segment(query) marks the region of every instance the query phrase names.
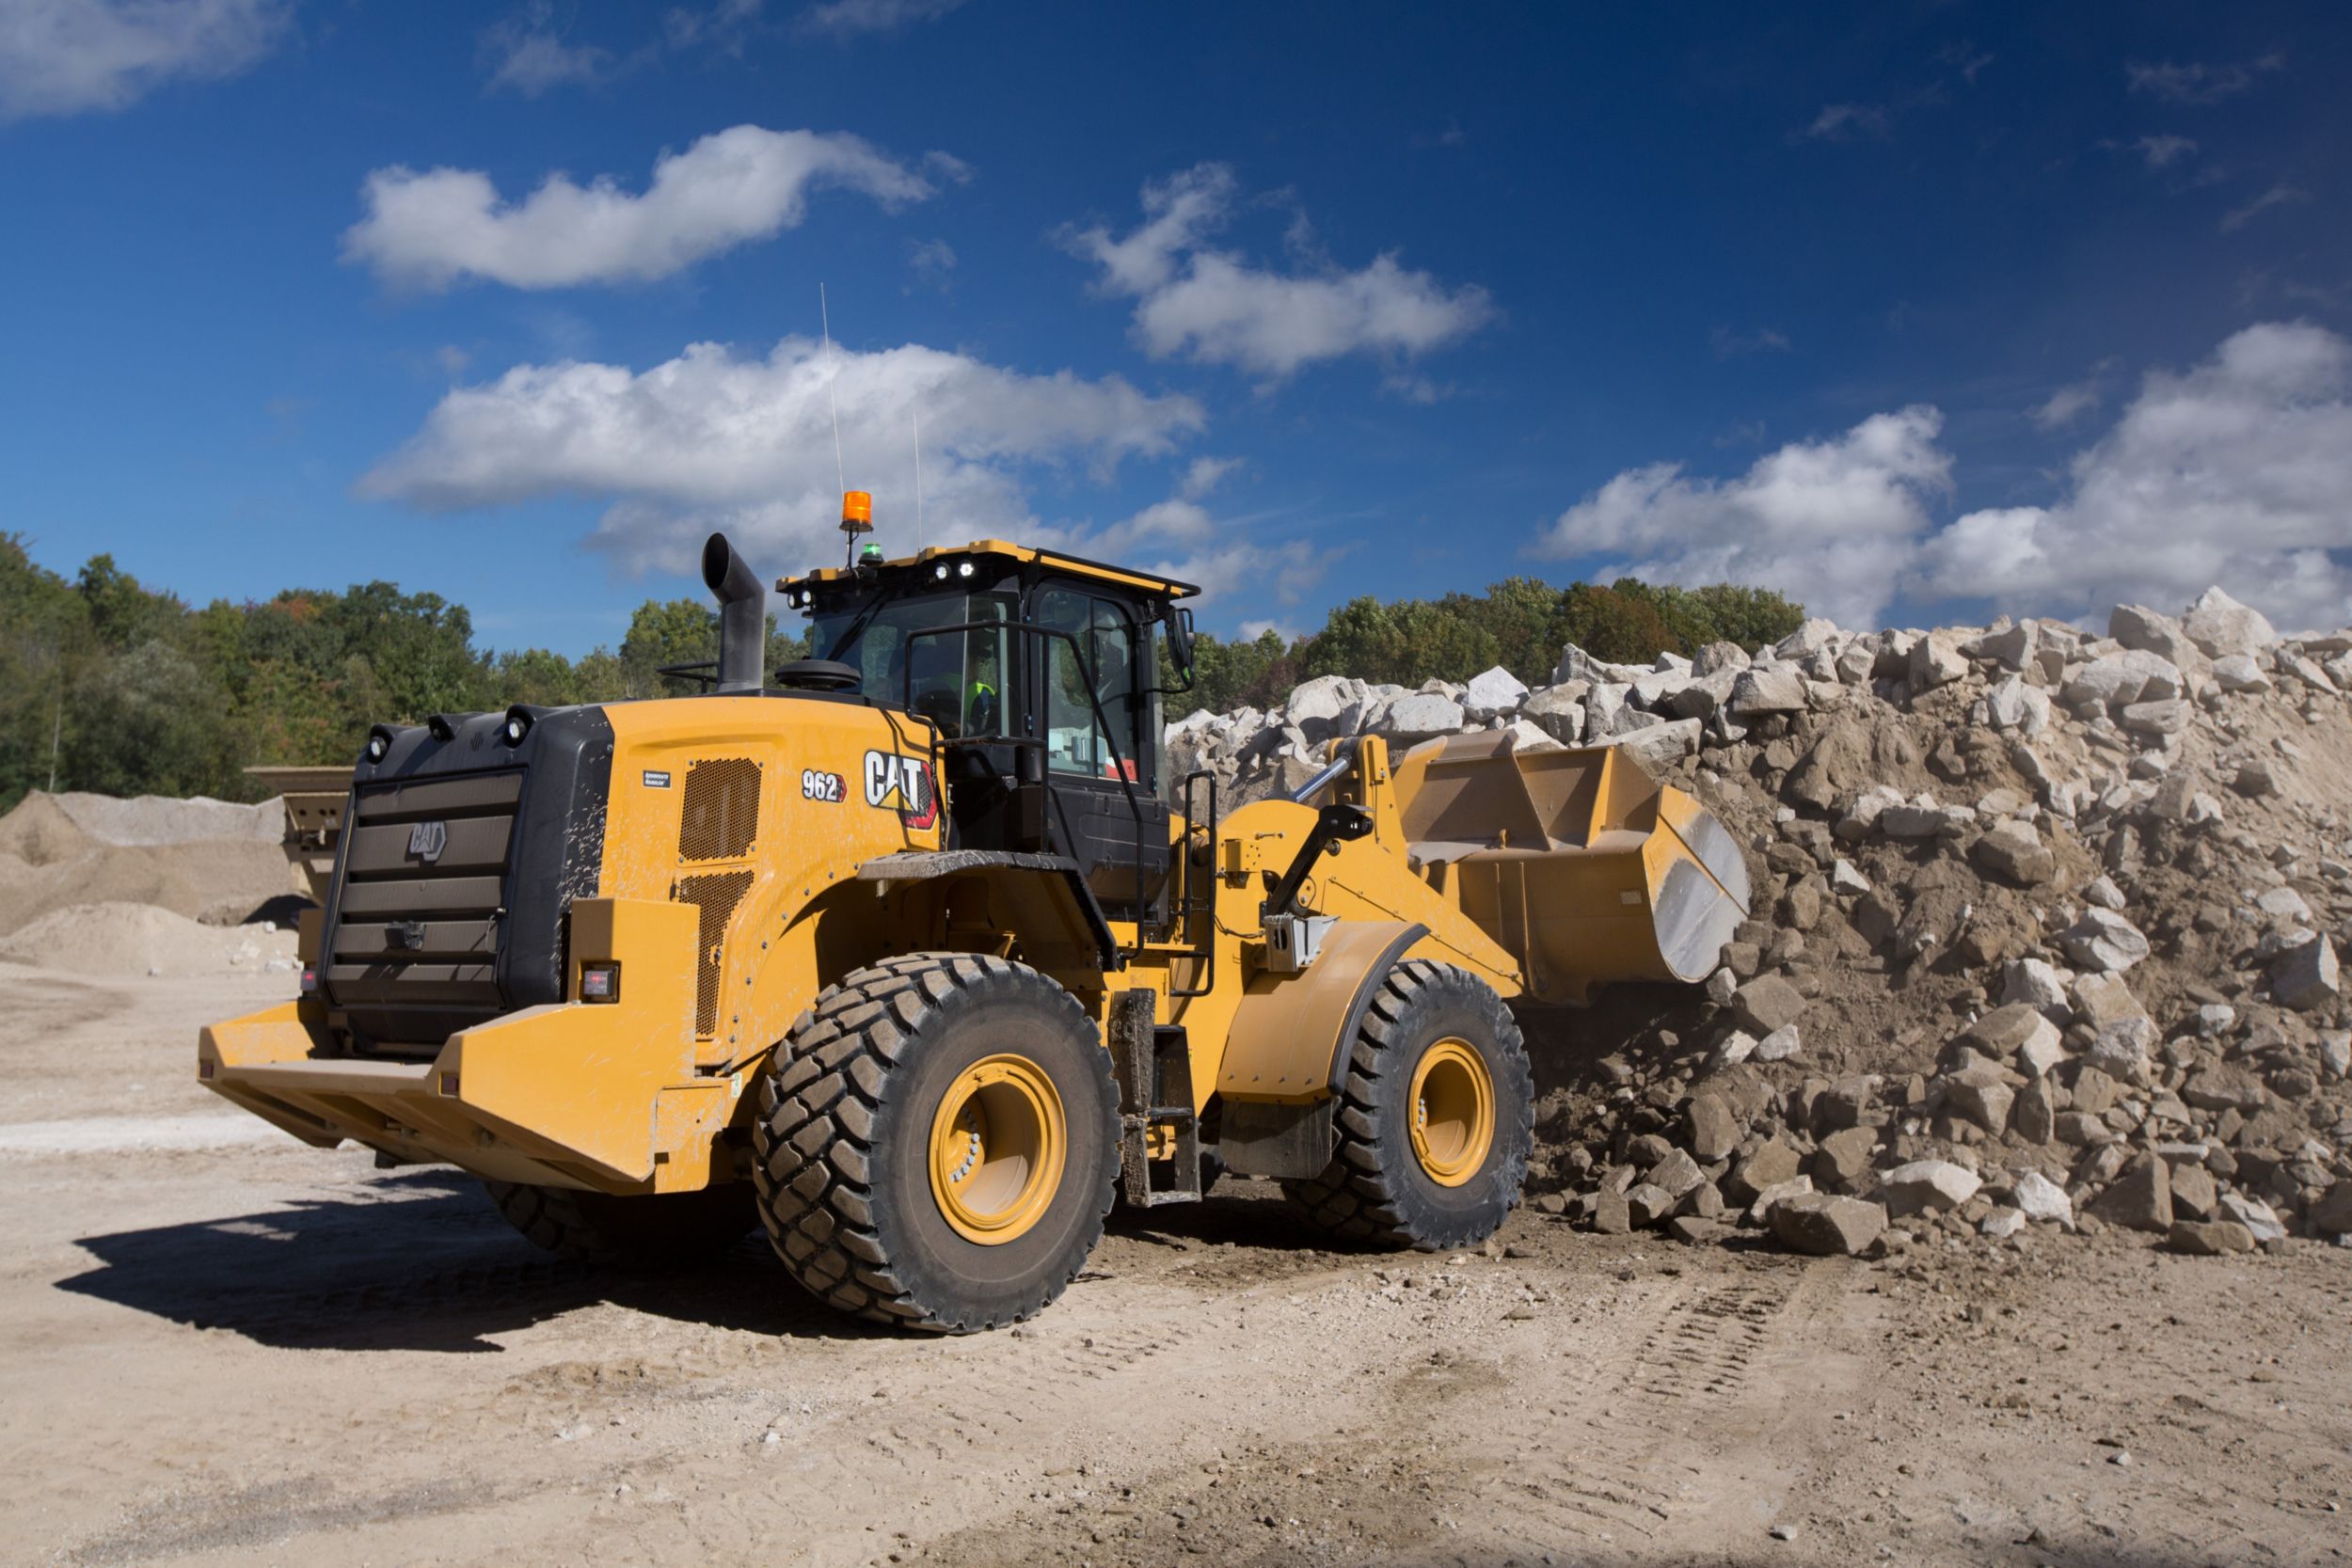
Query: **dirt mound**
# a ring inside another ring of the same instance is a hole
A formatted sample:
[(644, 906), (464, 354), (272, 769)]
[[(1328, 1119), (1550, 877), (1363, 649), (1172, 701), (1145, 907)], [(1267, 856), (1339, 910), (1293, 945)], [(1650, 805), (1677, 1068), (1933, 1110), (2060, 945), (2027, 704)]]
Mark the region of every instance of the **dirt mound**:
[(283, 836), (284, 810), (276, 799), (257, 804), (228, 802), (202, 797), (184, 799), (146, 796), (126, 799), (82, 792), (70, 792), (44, 798), (85, 834), (100, 843), (119, 846), (167, 845), (209, 840), (247, 840), (276, 845)]
[(1967, 1237), (2005, 1245), (2075, 1227), (2143, 1230), (2193, 1253), (2352, 1231), (2352, 1025), (2336, 952), (2352, 938), (2352, 633), (2282, 641), (2213, 594), (2183, 620), (2121, 606), (2103, 638), (2055, 622), (1853, 635), (1822, 621), (1753, 654), (1724, 643), (1639, 671), (1565, 650), (1552, 686), (1529, 692), (1502, 672), (1409, 693), (1324, 676), (1270, 714), (1195, 715), (1169, 730), (1177, 768), (1208, 767), (1243, 800), (1311, 777), (1328, 737), (1369, 732), (1403, 744), (1452, 731), (1511, 730), (1519, 748), (1621, 744), (1703, 800), (1749, 850), (1753, 908), (1705, 988), (1621, 986), (1582, 1013), (1522, 1010), (1542, 1094), (1530, 1186), (1541, 1206), (1609, 1231), (1664, 1225), (1694, 1242), (1765, 1225), (1792, 1244), (1862, 1251)]
[(85, 903), (131, 903), (155, 906), (193, 920), (222, 925), (241, 924), (267, 906), (278, 911), (288, 893), (308, 891), (290, 868), (278, 845), (284, 815), (278, 801), (246, 807), (206, 800), (180, 801), (151, 797), (125, 800), (82, 794), (35, 794), (0, 820), (0, 936), (58, 910)]
[(95, 846), (91, 836), (64, 811), (56, 797), (34, 791), (0, 821), (0, 869), (14, 870), (5, 863), (9, 860), (32, 866), (44, 866), (72, 861), (88, 852)]
[(294, 959), (294, 934), (279, 929), (220, 929), (145, 903), (105, 902), (72, 905), (53, 911), (0, 940), (0, 960), (84, 974), (198, 976), (293, 967)]

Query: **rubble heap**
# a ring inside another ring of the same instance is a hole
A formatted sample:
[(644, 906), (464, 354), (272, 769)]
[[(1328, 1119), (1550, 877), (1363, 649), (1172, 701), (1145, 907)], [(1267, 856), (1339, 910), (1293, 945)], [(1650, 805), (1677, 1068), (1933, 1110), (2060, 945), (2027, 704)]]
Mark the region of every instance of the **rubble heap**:
[(2352, 1231), (2352, 1030), (2338, 962), (2352, 902), (2352, 632), (2283, 640), (2262, 615), (2214, 589), (2178, 616), (2118, 606), (2103, 637), (2051, 620), (1856, 634), (1817, 619), (1769, 649), (1720, 643), (1637, 669), (1565, 649), (1549, 685), (1531, 690), (1502, 670), (1411, 691), (1333, 676), (1303, 684), (1273, 713), (1194, 714), (1169, 728), (1173, 773), (1208, 768), (1235, 802), (1295, 787), (1314, 773), (1331, 738), (1369, 732), (1401, 747), (1462, 731), (1510, 729), (1522, 748), (1621, 744), (1705, 802), (1749, 847), (1755, 905), (1705, 989), (1620, 987), (1586, 1013), (1524, 1013), (1539, 1072), (1537, 1203), (1607, 1232), (1661, 1225), (1694, 1242), (1757, 1228), (1800, 1250), (1846, 1254), (1907, 1245), (1933, 1231), (2023, 1245), (2048, 1232), (2119, 1227), (2162, 1234), (2178, 1250), (2211, 1254)]

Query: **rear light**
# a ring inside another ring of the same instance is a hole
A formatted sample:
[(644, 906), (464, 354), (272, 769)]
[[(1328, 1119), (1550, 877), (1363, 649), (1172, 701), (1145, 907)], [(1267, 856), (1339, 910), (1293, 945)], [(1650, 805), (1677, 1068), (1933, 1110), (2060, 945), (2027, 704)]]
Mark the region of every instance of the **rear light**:
[(318, 972), (315, 965), (305, 965), (301, 972), (299, 989), (302, 994), (307, 995), (314, 994), (319, 989)]
[(215, 1075), (216, 1064), (210, 1058), (199, 1060), (199, 1074), (200, 1080), (212, 1080)]
[(583, 963), (580, 971), (580, 1000), (585, 1003), (610, 1004), (618, 1002), (620, 994), (620, 966), (618, 962)]
[(443, 1097), (456, 1097), (459, 1092), (460, 1077), (456, 1072), (443, 1072), (438, 1075), (438, 1090)]

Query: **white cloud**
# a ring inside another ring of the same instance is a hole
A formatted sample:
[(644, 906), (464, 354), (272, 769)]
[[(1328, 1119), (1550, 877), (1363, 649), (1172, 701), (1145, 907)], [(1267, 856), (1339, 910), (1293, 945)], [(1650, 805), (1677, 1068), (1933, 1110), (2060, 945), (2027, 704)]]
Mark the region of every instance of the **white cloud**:
[(917, 281), (928, 287), (945, 292), (949, 286), (960, 258), (945, 240), (933, 240), (909, 243), (909, 264)]
[(342, 236), (344, 260), (367, 264), (391, 284), (440, 288), (470, 276), (526, 289), (660, 278), (711, 255), (800, 224), (809, 191), (833, 185), (857, 190), (888, 206), (927, 198), (934, 189), (925, 176), (854, 135), (739, 126), (700, 138), (684, 152), (662, 154), (644, 194), (629, 193), (608, 176), (582, 186), (555, 172), (520, 204), (503, 201), (485, 173), (445, 167), (421, 172), (399, 166), (373, 171), (363, 190), (367, 214)]
[(803, 10), (796, 25), (804, 33), (827, 36), (841, 40), (866, 35), (896, 32), (941, 17), (957, 8), (963, 0), (827, 0)]
[(1104, 528), (1071, 527), (1032, 529), (1025, 538), (1078, 554), (1154, 572), (1200, 587), (1205, 604), (1233, 599), (1261, 600), (1269, 594), (1281, 605), (1295, 605), (1321, 578), (1329, 557), (1306, 539), (1270, 540), (1250, 527), (1217, 518), (1196, 500), (1179, 496), (1146, 507), (1132, 516)]
[(1188, 467), (1179, 487), (1180, 498), (1188, 500), (1198, 500), (1209, 494), (1229, 475), (1241, 466), (1241, 459), (1203, 455), (1194, 459)]
[(0, 7), (0, 120), (123, 108), (171, 78), (215, 80), (231, 76), (254, 64), (276, 45), (291, 17), (288, 0), (9, 0)]
[[(1063, 233), (1065, 245), (1102, 267), (1101, 288), (1136, 298), (1135, 334), (1148, 355), (1233, 366), (1279, 382), (1309, 364), (1364, 353), (1393, 364), (1457, 342), (1495, 317), (1486, 292), (1472, 285), (1450, 291), (1426, 272), (1404, 269), (1391, 252), (1353, 272), (1325, 263), (1300, 273), (1279, 274), (1253, 267), (1237, 254), (1207, 247), (1205, 237), (1227, 223), (1236, 200), (1236, 182), (1230, 167), (1210, 163), (1146, 185), (1141, 193), (1145, 222), (1121, 238), (1102, 226)], [(1294, 244), (1303, 245), (1307, 230), (1294, 223)]]
[(1710, 341), (1715, 356), (1724, 359), (1768, 352), (1788, 352), (1793, 346), (1786, 332), (1765, 326), (1751, 333), (1737, 333), (1728, 327), (1720, 325), (1713, 329)]
[(763, 9), (763, 0), (718, 0), (703, 8), (674, 8), (663, 15), (663, 37), (670, 49), (680, 50), (707, 46), (728, 55), (739, 54)]
[(2072, 460), (2063, 497), (2054, 504), (1978, 510), (1935, 528), (1929, 505), (1950, 488), (1953, 460), (1938, 444), (1942, 415), (1924, 404), (1869, 418), (1838, 438), (1785, 445), (1733, 480), (1692, 480), (1673, 462), (1627, 470), (1568, 510), (1538, 537), (1536, 553), (1601, 560), (1592, 574), (1604, 580), (1620, 572), (1688, 585), (1725, 580), (1773, 588), (1850, 626), (1874, 626), (1898, 594), (1944, 619), (1968, 609), (2100, 620), (2119, 601), (2178, 609), (2214, 583), (2288, 626), (2333, 627), (2352, 623), (2352, 342), (2314, 325), (2268, 323), (2237, 332), (2191, 371), (2151, 372), (2110, 430)]
[(2331, 627), (2352, 622), (2352, 568), (2335, 559), (2352, 546), (2352, 342), (2315, 325), (2269, 324), (2247, 328), (2225, 341), (2211, 357), (2187, 372), (2153, 372), (2110, 432), (2073, 460), (2065, 497), (2054, 505), (1976, 512), (1956, 520), (1923, 550), (1919, 584), (1932, 596), (1982, 601), (2010, 611), (2097, 615), (2114, 602), (2141, 602), (2175, 610), (2215, 582), (2286, 625)]
[(2162, 169), (2196, 152), (2199, 145), (2194, 139), (2176, 135), (2166, 134), (2140, 136), (2134, 145), (2141, 151), (2147, 167), (2151, 169)]
[(1607, 563), (1594, 573), (1602, 581), (1623, 573), (1687, 586), (1725, 580), (1774, 589), (1848, 625), (1875, 624), (1890, 600), (1893, 580), (1931, 525), (1927, 503), (1948, 487), (1951, 458), (1936, 445), (1943, 419), (1935, 408), (1919, 405), (1867, 419), (1837, 438), (1788, 444), (1759, 459), (1739, 478), (1720, 481), (1687, 478), (1678, 464), (1661, 463), (1621, 473), (1562, 515), (1537, 541), (1538, 553), (1561, 557), (1602, 557)]
[(1891, 134), (1893, 119), (1885, 108), (1871, 104), (1845, 103), (1825, 105), (1801, 135), (1807, 138), (1838, 141), (1863, 137), (1885, 140)]
[(2131, 62), (2125, 66), (2130, 90), (2169, 102), (2190, 105), (2210, 105), (2250, 90), (2263, 75), (2283, 69), (2284, 57), (2275, 52), (2246, 62), (2176, 64)]
[[(588, 497), (608, 503), (592, 543), (628, 569), (688, 567), (707, 531), (723, 527), (762, 562), (797, 567), (837, 551), (838, 492), (824, 352), (815, 341), (791, 337), (761, 359), (705, 342), (648, 370), (571, 361), (516, 366), (494, 382), (450, 390), (413, 438), (362, 479), (360, 492), (439, 512), (494, 507), (561, 496)], [(870, 353), (834, 351), (840, 434), (850, 484), (878, 492), (877, 521), (893, 548), (914, 542), (911, 422), (919, 410), (924, 439), (925, 510), (931, 536), (1041, 538), (1023, 486), (1026, 480), (1080, 466), (1105, 479), (1125, 457), (1162, 455), (1205, 423), (1200, 405), (1182, 396), (1148, 396), (1120, 378), (1023, 374), (960, 355), (912, 344)], [(1190, 516), (1172, 513), (1131, 519), (1120, 540), (1201, 547), (1213, 540)]]
[(532, 99), (558, 86), (590, 85), (610, 78), (615, 68), (611, 52), (594, 45), (567, 43), (555, 23), (551, 0), (534, 0), (521, 11), (489, 25), (480, 37), (483, 55), (492, 67), (489, 87), (510, 87)]
[(2219, 232), (2230, 233), (2243, 228), (2263, 213), (2276, 207), (2305, 202), (2311, 199), (2309, 193), (2296, 186), (2280, 183), (2273, 185), (2248, 203), (2225, 214), (2219, 225)]
[(2037, 427), (2046, 432), (2063, 428), (2097, 408), (2102, 401), (2102, 393), (2095, 380), (2087, 380), (2058, 388), (2046, 401), (2028, 410), (2028, 417)]

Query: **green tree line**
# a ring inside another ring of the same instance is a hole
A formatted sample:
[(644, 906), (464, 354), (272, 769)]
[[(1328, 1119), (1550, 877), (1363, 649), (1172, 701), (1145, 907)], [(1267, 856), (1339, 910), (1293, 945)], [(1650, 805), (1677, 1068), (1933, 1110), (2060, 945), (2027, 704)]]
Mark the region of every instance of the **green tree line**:
[[(37, 788), (255, 799), (260, 793), (243, 774), (248, 765), (341, 764), (353, 760), (373, 722), (420, 721), (431, 714), (654, 696), (698, 689), (695, 681), (658, 673), (662, 667), (716, 657), (718, 615), (706, 600), (648, 601), (634, 612), (617, 649), (604, 646), (575, 659), (543, 649), (498, 651), (475, 647), (469, 610), (432, 594), (407, 594), (381, 580), (337, 591), (289, 589), (265, 601), (215, 601), (199, 609), (140, 583), (102, 553), (71, 579), (33, 562), (21, 535), (0, 532), (0, 810)], [(771, 622), (770, 667), (805, 653), (803, 639), (777, 633)]]
[(1532, 687), (1548, 681), (1564, 645), (1573, 642), (1603, 661), (1648, 664), (1662, 651), (1688, 656), (1710, 642), (1728, 641), (1749, 649), (1785, 638), (1804, 622), (1803, 607), (1772, 591), (1724, 584), (1691, 589), (1622, 578), (1608, 586), (1581, 582), (1561, 588), (1529, 577), (1512, 577), (1475, 595), (1454, 592), (1439, 598), (1387, 602), (1364, 595), (1335, 608), (1319, 631), (1293, 641), (1269, 629), (1255, 640), (1222, 641), (1204, 634), (1196, 639), (1194, 689), (1177, 705), (1223, 711), (1244, 705), (1271, 707), (1299, 682), (1330, 673), (1414, 687), (1433, 678), (1459, 682), (1499, 665)]
[[(38, 788), (254, 799), (247, 766), (344, 763), (355, 757), (370, 724), (529, 703), (548, 705), (675, 694), (698, 688), (660, 669), (716, 657), (718, 614), (703, 600), (647, 601), (635, 611), (620, 642), (574, 658), (543, 649), (478, 649), (466, 608), (380, 580), (338, 591), (290, 589), (265, 601), (215, 601), (199, 609), (141, 583), (102, 554), (70, 578), (33, 562), (22, 536), (0, 531), (0, 810)], [(1647, 663), (1661, 650), (1688, 654), (1715, 640), (1755, 647), (1796, 629), (1804, 610), (1774, 593), (1725, 585), (1686, 589), (1622, 578), (1607, 586), (1513, 577), (1480, 594), (1389, 602), (1362, 596), (1333, 609), (1320, 631), (1292, 641), (1270, 630), (1255, 640), (1197, 638), (1194, 689), (1175, 706), (1272, 705), (1300, 681), (1331, 673), (1415, 687), (1432, 677), (1459, 681), (1499, 664), (1533, 686), (1547, 679), (1564, 643), (1574, 642), (1604, 660)], [(806, 653), (803, 640), (771, 624), (769, 668)]]

